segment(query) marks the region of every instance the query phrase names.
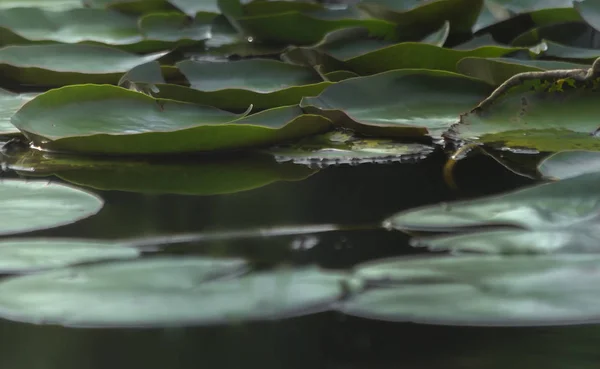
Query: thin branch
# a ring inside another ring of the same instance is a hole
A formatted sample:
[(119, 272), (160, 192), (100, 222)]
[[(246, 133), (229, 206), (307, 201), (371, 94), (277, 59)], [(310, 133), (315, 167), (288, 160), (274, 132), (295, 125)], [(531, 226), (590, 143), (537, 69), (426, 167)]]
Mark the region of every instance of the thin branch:
[(494, 90), (491, 94), (472, 110), (471, 112), (480, 111), (488, 107), (503, 94), (511, 88), (522, 84), (526, 81), (538, 79), (554, 79), (556, 80), (569, 78), (579, 82), (584, 82), (592, 80), (596, 78), (600, 75), (600, 58), (597, 58), (589, 69), (571, 69), (529, 72), (525, 72), (517, 74), (509, 78)]

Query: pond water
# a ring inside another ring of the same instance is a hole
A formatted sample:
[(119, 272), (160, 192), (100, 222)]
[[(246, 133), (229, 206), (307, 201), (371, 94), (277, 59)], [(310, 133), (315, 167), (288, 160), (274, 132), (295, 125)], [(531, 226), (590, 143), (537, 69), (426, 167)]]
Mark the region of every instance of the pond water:
[[(530, 184), (532, 180), (516, 175), (484, 155), (459, 162), (454, 175), (459, 189), (452, 189), (444, 182), (442, 173), (445, 157), (439, 153), (417, 164), (372, 164), (334, 166), (318, 171), (304, 180), (276, 182), (259, 188), (230, 194), (207, 196), (145, 194), (136, 192), (92, 190), (105, 200), (106, 204), (99, 214), (71, 225), (24, 235), (114, 239), (198, 232), (217, 235), (202, 242), (185, 243), (166, 248), (163, 254), (241, 256), (262, 265), (293, 264), (316, 264), (325, 268), (346, 269), (370, 259), (424, 252), (410, 247), (406, 234), (379, 228), (381, 220), (397, 211), (423, 205), (502, 192)], [(339, 313), (327, 312), (286, 320), (205, 327), (126, 329), (92, 329), (26, 324), (0, 320), (0, 367), (5, 368), (57, 369), (116, 368), (375, 368), (531, 368), (596, 367), (600, 355), (596, 350), (600, 327), (592, 326), (530, 328), (470, 328), (383, 322), (345, 316)], [(253, 236), (257, 229), (337, 223), (347, 229), (332, 232), (266, 236)], [(4, 178), (19, 177), (15, 172), (5, 172)]]

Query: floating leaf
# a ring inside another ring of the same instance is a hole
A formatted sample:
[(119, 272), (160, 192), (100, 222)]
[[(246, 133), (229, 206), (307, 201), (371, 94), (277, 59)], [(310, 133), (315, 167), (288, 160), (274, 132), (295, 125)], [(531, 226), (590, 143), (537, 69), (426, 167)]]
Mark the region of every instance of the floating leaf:
[(323, 135), (310, 137), (291, 145), (276, 147), (267, 151), (280, 162), (290, 162), (307, 165), (311, 167), (321, 167), (333, 165), (348, 164), (355, 165), (367, 163), (415, 162), (425, 158), (434, 151), (433, 147), (421, 144), (400, 142), (386, 139), (363, 138), (339, 131), (335, 131)]
[(351, 129), (387, 134), (394, 130), (403, 135), (421, 135), (425, 134), (438, 135), (456, 121), (458, 115), (476, 104), (489, 93), (490, 89), (485, 83), (450, 72), (418, 70), (401, 70), (381, 73), (376, 75), (345, 80), (329, 87), (317, 97), (303, 99), (302, 107), (316, 109), (335, 120), (335, 114), (342, 114), (351, 121), (343, 120), (339, 124), (348, 125)]
[(459, 61), (457, 65), (457, 69), (460, 73), (483, 80), (495, 86), (499, 85), (509, 78), (519, 73), (535, 71), (565, 69), (574, 69), (587, 68), (588, 66), (581, 64), (577, 64), (557, 61), (537, 60), (523, 60), (507, 58), (482, 58), (468, 57)]
[(381, 0), (368, 0), (357, 4), (360, 8), (366, 11), (374, 17), (383, 19), (398, 24), (401, 30), (408, 31), (419, 34), (423, 34), (441, 26), (446, 21), (450, 21), (452, 33), (470, 33), (472, 27), (476, 21), (483, 4), (483, 0), (442, 0), (427, 2), (424, 3), (412, 1), (411, 4), (417, 3), (418, 5), (407, 9), (406, 5), (399, 1)]
[(157, 90), (152, 96), (162, 98), (208, 105), (231, 111), (245, 111), (251, 104), (254, 109), (261, 110), (275, 107), (299, 104), (303, 96), (316, 96), (332, 83), (322, 82), (322, 78), (311, 68), (288, 64), (271, 60), (254, 59), (231, 62), (202, 62), (186, 61), (178, 64), (179, 70), (191, 84), (191, 88), (172, 84), (165, 84), (165, 79), (161, 74), (167, 69), (160, 67), (157, 62), (148, 63), (137, 67), (130, 71), (125, 78), (137, 84), (154, 84)]
[(590, 63), (597, 58), (600, 57), (600, 51), (596, 49), (585, 48), (569, 46), (545, 40), (543, 41), (546, 45), (546, 49), (543, 53), (543, 57), (554, 58), (566, 59), (573, 60), (582, 60), (587, 61)]
[(247, 35), (251, 35), (252, 39), (261, 42), (280, 44), (308, 45), (317, 43), (328, 33), (337, 29), (352, 27), (362, 27), (368, 29), (370, 33), (376, 37), (384, 38), (393, 36), (396, 31), (396, 26), (392, 23), (376, 19), (329, 19), (313, 16), (296, 11), (291, 11), (282, 13), (240, 17), (235, 20)]
[(99, 240), (42, 238), (19, 238), (0, 241), (0, 273), (20, 273), (36, 271), (42, 269), (57, 268), (80, 263), (92, 262), (115, 259), (129, 259), (138, 257), (141, 253), (139, 249), (112, 241), (108, 242)]
[(503, 194), (478, 199), (446, 203), (409, 210), (397, 214), (385, 221), (386, 226), (401, 230), (446, 231), (468, 227), (492, 225), (497, 226), (519, 227), (537, 230), (550, 230), (560, 227), (568, 227), (593, 221), (600, 210), (600, 190), (597, 184), (600, 179), (600, 173), (592, 173), (552, 183), (538, 185)]
[(31, 7), (57, 11), (82, 7), (82, 0), (0, 0), (0, 9), (7, 9), (23, 7)]
[(598, 94), (593, 88), (576, 85), (572, 87), (568, 81), (563, 80), (554, 83), (540, 86), (539, 82), (533, 82), (534, 90), (526, 90), (533, 85), (530, 83), (510, 91), (482, 111), (477, 111), (463, 115), (460, 123), (453, 126), (446, 136), (452, 139), (483, 143), (496, 147), (536, 150), (542, 152), (552, 152), (568, 150), (600, 150), (600, 138), (595, 135), (599, 122), (594, 118), (600, 108), (597, 102)]
[(38, 94), (33, 93), (17, 94), (6, 90), (0, 89), (0, 135), (19, 133), (19, 131), (10, 121), (12, 116), (22, 105), (30, 100)]
[(54, 175), (73, 184), (103, 190), (112, 190), (158, 194), (212, 195), (232, 193), (250, 190), (268, 185), (280, 181), (295, 181), (304, 179), (315, 173), (315, 170), (292, 164), (279, 164), (270, 156), (245, 153), (237, 156), (220, 158), (207, 158), (197, 157), (186, 160), (180, 158), (168, 160), (152, 159), (118, 159), (72, 156), (74, 155), (51, 154), (34, 150), (29, 150), (19, 155), (3, 158), (8, 168), (26, 176)]
[(524, 230), (497, 230), (445, 236), (419, 238), (412, 241), (413, 246), (426, 247), (432, 251), (473, 252), (499, 254), (536, 254), (559, 253), (600, 253), (599, 235), (595, 230), (579, 227), (574, 229), (563, 229), (536, 231)]
[(192, 88), (203, 91), (214, 91), (233, 88), (244, 89), (264, 93), (268, 93), (294, 86), (317, 83), (323, 80), (310, 68), (288, 64), (273, 60), (252, 59), (232, 62), (205, 62), (183, 61), (178, 63), (177, 67), (190, 83)]
[(245, 269), (243, 261), (235, 259), (193, 258), (163, 257), (126, 262), (116, 262), (97, 265), (76, 267), (7, 279), (0, 282), (0, 315), (7, 319), (26, 322), (91, 327), (124, 327), (128, 326), (157, 327), (222, 324), (241, 321), (266, 320), (296, 316), (328, 310), (331, 304), (343, 295), (341, 284), (343, 275), (325, 272), (315, 268), (259, 272), (236, 278), (231, 278)]
[(373, 74), (396, 69), (406, 69), (413, 68), (442, 70), (456, 72), (456, 64), (462, 59), (468, 57), (499, 57), (518, 50), (515, 48), (506, 48), (494, 46), (487, 46), (471, 50), (457, 50), (449, 49), (427, 44), (407, 42), (391, 46), (349, 59), (345, 61), (346, 65), (353, 71), (360, 74)]
[(600, 257), (595, 255), (562, 255), (536, 256), (475, 256), (384, 259), (361, 265), (356, 270), (355, 275), (372, 284), (380, 284), (343, 302), (339, 308), (343, 313), (373, 319), (391, 321), (404, 321), (437, 324), (485, 326), (529, 326), (591, 323), (600, 321)]
[(117, 83), (122, 74), (138, 65), (156, 60), (168, 53), (162, 52), (140, 56), (123, 51), (102, 46), (96, 46), (80, 44), (53, 44), (47, 45), (9, 46), (0, 48), (0, 71), (8, 78), (23, 84), (63, 86), (63, 85), (83, 83)]
[(76, 85), (48, 91), (26, 104), (12, 117), (12, 123), (27, 135), (35, 143), (51, 150), (96, 153), (127, 154), (143, 154), (176, 153), (229, 149), (270, 144), (325, 131), (331, 126), (329, 120), (319, 116), (303, 114), (298, 106), (282, 107), (261, 112), (245, 117), (207, 106), (153, 98), (144, 94), (109, 85)]
[(574, 177), (583, 174), (600, 172), (600, 152), (590, 151), (575, 151), (564, 151), (553, 154), (543, 160), (539, 165), (538, 170), (544, 177), (555, 179), (562, 179)]
[(190, 44), (208, 39), (210, 35), (210, 25), (202, 22), (189, 22), (186, 16), (179, 13), (157, 13), (148, 15), (139, 19), (113, 11), (90, 8), (74, 9), (62, 12), (50, 11), (45, 11), (35, 8), (15, 8), (0, 11), (0, 33), (4, 44), (25, 44), (33, 42), (42, 42), (77, 43), (85, 42), (100, 43), (131, 51), (140, 52), (155, 51), (177, 46)]
[(594, 48), (599, 46), (597, 41), (593, 41), (598, 37), (598, 32), (583, 22), (564, 22), (562, 23), (545, 25), (537, 28), (532, 29), (522, 34), (513, 40), (512, 44), (516, 46), (531, 46), (540, 42), (544, 39), (571, 46), (587, 48)]
[(51, 228), (73, 223), (96, 214), (103, 207), (103, 201), (95, 195), (69, 186), (43, 181), (30, 181), (3, 179), (0, 183), (0, 206), (2, 210), (0, 214), (0, 234), (3, 235)]

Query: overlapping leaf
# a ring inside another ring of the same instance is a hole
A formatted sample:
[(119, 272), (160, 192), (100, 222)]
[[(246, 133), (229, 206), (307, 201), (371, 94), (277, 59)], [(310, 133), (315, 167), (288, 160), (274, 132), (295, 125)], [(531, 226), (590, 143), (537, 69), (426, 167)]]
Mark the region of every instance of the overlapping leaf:
[(0, 49), (0, 71), (12, 81), (23, 84), (49, 86), (61, 86), (82, 83), (106, 83), (117, 84), (122, 74), (138, 65), (157, 60), (168, 53), (162, 52), (144, 55), (138, 55), (119, 50), (106, 47), (80, 44), (52, 44), (47, 45), (7, 46)]
[(358, 130), (385, 135), (412, 135), (416, 136), (426, 134), (439, 135), (456, 121), (458, 115), (475, 105), (490, 92), (490, 88), (485, 83), (453, 73), (440, 71), (406, 70), (386, 72), (366, 77), (348, 79), (329, 87), (317, 97), (303, 99), (302, 106), (306, 109), (315, 109), (342, 125)]
[(17, 94), (6, 90), (0, 89), (0, 134), (12, 134), (20, 132), (10, 121), (13, 114), (25, 103), (37, 95), (38, 94), (33, 93)]
[(44, 93), (28, 103), (13, 116), (12, 123), (37, 144), (52, 150), (97, 153), (126, 154), (141, 154), (180, 153), (228, 149), (263, 145), (287, 140), (325, 131), (330, 127), (330, 121), (320, 116), (304, 114), (297, 106), (280, 107), (244, 117), (212, 107), (162, 99), (155, 99), (144, 94), (109, 85), (79, 85), (65, 87)]

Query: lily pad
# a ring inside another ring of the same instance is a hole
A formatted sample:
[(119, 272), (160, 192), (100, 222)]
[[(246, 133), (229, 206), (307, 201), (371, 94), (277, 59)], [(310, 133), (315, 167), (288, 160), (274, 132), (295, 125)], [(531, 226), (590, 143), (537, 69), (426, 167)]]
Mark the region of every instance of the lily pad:
[(34, 93), (17, 94), (6, 90), (0, 89), (0, 134), (13, 134), (21, 132), (10, 122), (10, 120), (13, 114), (24, 104), (33, 98), (38, 94)]
[(570, 46), (586, 48), (594, 48), (599, 46), (598, 41), (595, 41), (599, 34), (595, 29), (583, 22), (563, 22), (561, 23), (544, 25), (540, 27), (532, 29), (522, 34), (513, 40), (512, 44), (516, 46), (531, 46), (536, 44), (545, 39), (551, 41)]
[(589, 150), (600, 151), (600, 138), (595, 135), (599, 122), (594, 118), (600, 111), (597, 102), (598, 94), (592, 86), (571, 86), (568, 81), (562, 81), (540, 85), (538, 80), (513, 89), (482, 111), (475, 111), (462, 116), (459, 124), (454, 125), (446, 135), (452, 139), (486, 144), (495, 147), (536, 150), (540, 152), (552, 152), (568, 150)]
[(600, 52), (598, 49), (575, 47), (561, 44), (545, 40), (546, 48), (543, 53), (543, 56), (549, 58), (555, 58), (571, 60), (581, 60), (586, 61), (590, 63), (597, 58), (600, 57)]
[(397, 214), (384, 221), (385, 226), (399, 230), (438, 231), (448, 231), (464, 229), (468, 227), (483, 226), (494, 226), (517, 227), (535, 230), (549, 230), (574, 226), (583, 224), (592, 226), (600, 210), (600, 190), (597, 184), (600, 179), (600, 173), (591, 173), (556, 182), (537, 185), (503, 194), (486, 197), (478, 199), (445, 203), (408, 210)]
[(289, 163), (281, 165), (269, 156), (246, 153), (231, 157), (215, 158), (196, 157), (190, 159), (162, 160), (84, 157), (60, 154), (49, 154), (32, 149), (18, 155), (3, 158), (8, 168), (24, 176), (53, 175), (76, 185), (103, 190), (111, 190), (157, 194), (205, 195), (225, 194), (246, 191), (265, 186), (280, 181), (297, 181), (305, 179), (317, 171), (306, 167)]
[(31, 7), (58, 11), (67, 9), (82, 8), (82, 0), (0, 0), (0, 9), (7, 9), (23, 7)]
[[(439, 135), (455, 122), (458, 115), (481, 101), (490, 92), (490, 87), (483, 82), (450, 72), (406, 69), (386, 72), (366, 77), (354, 78), (343, 81), (329, 87), (317, 97), (303, 99), (301, 106), (318, 111), (343, 125), (359, 131), (365, 131), (372, 133), (389, 134), (396, 130), (398, 135)], [(341, 114), (345, 119), (335, 118)]]
[(335, 30), (350, 27), (362, 27), (368, 29), (370, 33), (376, 37), (385, 38), (392, 37), (396, 32), (396, 24), (378, 19), (355, 19), (351, 18), (341, 19), (330, 19), (323, 17), (312, 16), (298, 11), (289, 11), (281, 13), (238, 17), (235, 20), (242, 30), (254, 40), (260, 42), (280, 44), (308, 45), (317, 43), (328, 33)]
[(12, 118), (12, 123), (38, 145), (50, 150), (113, 154), (151, 154), (180, 153), (229, 149), (265, 145), (326, 131), (330, 126), (330, 121), (320, 116), (304, 114), (298, 106), (282, 107), (268, 110), (245, 117), (211, 107), (162, 99), (155, 99), (144, 94), (109, 85), (75, 85), (52, 90), (40, 95), (25, 105)]
[(81, 263), (118, 259), (131, 259), (142, 255), (139, 249), (112, 241), (89, 240), (83, 239), (31, 238), (19, 238), (0, 241), (0, 273), (20, 273), (36, 271), (43, 269), (56, 268)]
[(369, 74), (373, 74), (396, 69), (408, 69), (413, 68), (443, 70), (457, 72), (456, 64), (462, 59), (468, 57), (500, 57), (519, 50), (515, 48), (492, 46), (486, 46), (470, 50), (454, 50), (428, 44), (421, 43), (405, 42), (371, 52), (346, 60), (345, 63), (350, 70), (362, 75)]
[(358, 6), (374, 17), (383, 19), (399, 25), (400, 29), (406, 32), (410, 32), (423, 34), (442, 25), (445, 21), (449, 21), (451, 25), (450, 29), (452, 33), (470, 33), (472, 27), (475, 23), (483, 5), (483, 0), (442, 0), (426, 2), (425, 3), (412, 1), (411, 4), (418, 4), (414, 6), (407, 7), (402, 1), (376, 0), (361, 1)]
[(22, 84), (59, 86), (82, 83), (110, 83), (117, 84), (122, 74), (138, 65), (157, 60), (168, 53), (162, 52), (144, 55), (138, 55), (119, 50), (106, 47), (81, 44), (53, 44), (47, 45), (9, 46), (0, 48), (0, 70), (7, 78)]
[(476, 256), (384, 259), (358, 266), (355, 275), (371, 284), (380, 284), (343, 302), (338, 308), (344, 313), (377, 320), (398, 321), (451, 325), (488, 326), (533, 326), (596, 323), (600, 320), (600, 255), (561, 255), (519, 256)]
[(290, 162), (307, 165), (311, 167), (323, 167), (344, 164), (356, 165), (367, 163), (381, 163), (404, 162), (414, 163), (427, 157), (434, 151), (433, 147), (424, 144), (400, 142), (387, 139), (363, 138), (347, 133), (339, 131), (335, 131), (326, 134), (307, 138), (291, 145), (275, 147), (267, 151), (279, 162)]
[(496, 254), (538, 254), (561, 253), (600, 253), (600, 234), (597, 230), (580, 227), (573, 229), (563, 229), (532, 231), (528, 230), (496, 230), (454, 235), (431, 237), (425, 237), (412, 240), (411, 245), (421, 247), (426, 247), (432, 251), (472, 252)]
[(2, 210), (0, 214), (0, 235), (5, 235), (51, 228), (69, 224), (96, 214), (103, 207), (103, 201), (98, 197), (90, 193), (65, 185), (44, 181), (31, 181), (4, 179), (0, 183), (0, 206)]
[(571, 151), (564, 151), (553, 154), (543, 160), (538, 167), (539, 172), (545, 177), (558, 180), (578, 176), (583, 174), (600, 172), (600, 152), (594, 151), (588, 151), (575, 150)]
[(123, 78), (137, 85), (154, 85), (150, 89), (155, 97), (212, 106), (231, 111), (246, 111), (250, 105), (256, 110), (260, 110), (282, 106), (297, 105), (304, 96), (316, 96), (332, 83), (324, 81), (312, 68), (293, 65), (271, 60), (254, 59), (232, 62), (200, 62), (188, 61), (179, 63), (177, 73), (181, 73), (190, 83), (191, 87), (165, 83), (164, 72), (173, 72), (155, 62), (148, 63), (137, 67), (128, 72)]
[(213, 91), (236, 88), (249, 90), (262, 93), (268, 93), (295, 86), (318, 83), (323, 81), (319, 75), (310, 68), (294, 65), (272, 60), (251, 59), (232, 62), (201, 62), (187, 61), (179, 62), (177, 66), (181, 72), (188, 80), (192, 88), (203, 91)]
[(246, 268), (244, 262), (238, 259), (229, 259), (164, 257), (68, 268), (8, 279), (0, 281), (0, 316), (12, 320), (25, 322), (90, 327), (160, 327), (223, 324), (242, 321), (267, 320), (304, 315), (329, 309), (331, 304), (343, 295), (342, 285), (343, 275), (322, 271), (316, 268), (259, 272), (233, 278)]
[(483, 80), (495, 86), (499, 85), (509, 78), (516, 74), (525, 72), (551, 70), (564, 69), (575, 69), (588, 68), (589, 66), (582, 64), (576, 64), (567, 62), (543, 60), (523, 60), (507, 58), (484, 58), (468, 57), (459, 61), (457, 65), (457, 69), (460, 73)]

